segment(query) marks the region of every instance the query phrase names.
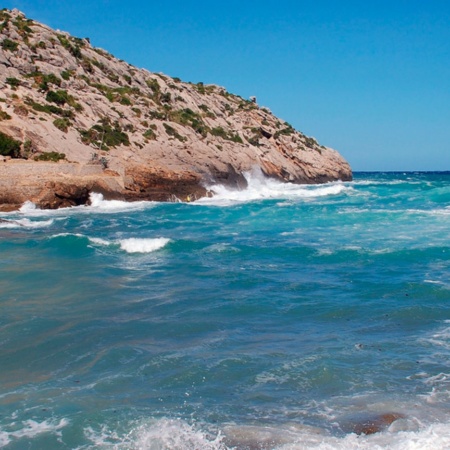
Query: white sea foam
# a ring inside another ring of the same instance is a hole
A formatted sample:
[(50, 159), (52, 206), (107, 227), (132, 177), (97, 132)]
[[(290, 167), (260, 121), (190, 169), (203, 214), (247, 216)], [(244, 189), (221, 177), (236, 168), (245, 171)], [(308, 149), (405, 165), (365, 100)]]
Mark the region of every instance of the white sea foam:
[(86, 438), (92, 443), (92, 448), (155, 450), (221, 450), (241, 448), (260, 448), (278, 450), (349, 450), (353, 449), (366, 450), (433, 450), (450, 448), (450, 428), (448, 423), (437, 423), (412, 430), (408, 429), (408, 424), (403, 420), (396, 421), (385, 431), (371, 435), (363, 435), (349, 434), (341, 436), (332, 435), (325, 430), (299, 424), (288, 424), (278, 427), (229, 425), (220, 430), (212, 432), (199, 426), (189, 424), (181, 420), (161, 419), (135, 425), (129, 433), (121, 435), (116, 431), (103, 427), (99, 431), (90, 427), (84, 430)]
[(337, 195), (352, 189), (341, 182), (330, 183), (322, 185), (302, 185), (290, 183), (285, 183), (265, 177), (258, 167), (253, 170), (244, 174), (248, 185), (245, 189), (239, 190), (220, 185), (207, 186), (215, 195), (211, 198), (203, 198), (193, 203), (204, 204), (222, 206), (267, 199), (284, 199), (295, 200)]
[(54, 238), (72, 236), (79, 238), (88, 240), (89, 243), (96, 246), (111, 247), (117, 246), (122, 250), (128, 253), (150, 253), (158, 250), (162, 248), (170, 242), (170, 239), (161, 237), (157, 238), (130, 238), (110, 241), (105, 239), (87, 236), (79, 233), (58, 233), (50, 237)]
[(154, 202), (146, 201), (129, 202), (117, 200), (105, 200), (102, 194), (98, 193), (90, 193), (90, 205), (83, 205), (57, 209), (52, 210), (46, 209), (38, 209), (35, 204), (29, 201), (25, 202), (19, 210), (19, 212), (8, 213), (8, 216), (15, 217), (18, 215), (24, 215), (34, 217), (48, 216), (55, 217), (67, 216), (73, 214), (82, 214), (101, 213), (105, 214), (120, 213), (130, 211), (140, 211), (152, 208), (158, 203)]
[(38, 422), (33, 420), (29, 420), (22, 422), (22, 427), (13, 431), (0, 430), (0, 447), (6, 446), (10, 443), (23, 438), (31, 439), (45, 433), (49, 433), (57, 436), (61, 436), (61, 430), (69, 424), (68, 420), (63, 418), (58, 421), (50, 420), (46, 420), (42, 422)]
[(154, 206), (155, 202), (144, 201), (130, 202), (123, 201), (117, 200), (105, 200), (102, 194), (96, 193), (90, 193), (90, 206), (84, 207), (91, 211), (101, 212), (106, 213), (110, 213), (132, 211), (138, 211), (150, 208)]
[(50, 226), (55, 222), (52, 219), (40, 221), (33, 221), (26, 218), (22, 218), (24, 219), (12, 220), (8, 219), (8, 220), (4, 222), (0, 222), (0, 228), (7, 229), (26, 228), (24, 229), (45, 228)]
[(151, 421), (134, 426), (132, 431), (124, 436), (120, 436), (115, 430), (110, 430), (104, 426), (100, 431), (95, 430), (91, 427), (85, 429), (85, 436), (91, 441), (94, 446), (89, 448), (103, 448), (149, 450), (226, 450), (225, 446), (222, 442), (222, 437), (219, 433), (215, 435), (203, 431), (199, 428), (189, 424), (181, 420), (162, 419)]
[(170, 239), (164, 238), (155, 238), (151, 239), (149, 238), (145, 239), (141, 238), (127, 238), (119, 241), (120, 248), (128, 253), (150, 253), (160, 249), (167, 245), (170, 241)]

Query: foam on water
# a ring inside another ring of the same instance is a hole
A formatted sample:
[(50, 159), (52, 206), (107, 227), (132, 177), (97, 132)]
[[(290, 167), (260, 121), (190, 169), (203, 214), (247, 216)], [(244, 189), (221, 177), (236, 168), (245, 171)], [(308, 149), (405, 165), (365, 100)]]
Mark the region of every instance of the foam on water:
[(247, 188), (240, 190), (234, 189), (221, 185), (215, 185), (207, 187), (214, 193), (214, 197), (198, 199), (194, 204), (203, 204), (219, 206), (226, 206), (234, 204), (267, 199), (288, 199), (292, 200), (303, 199), (309, 199), (327, 196), (333, 196), (338, 195), (352, 189), (341, 182), (330, 183), (323, 185), (302, 185), (290, 183), (283, 183), (279, 181), (265, 177), (259, 168), (256, 168), (251, 171), (243, 174), (247, 182)]
[(0, 429), (0, 447), (2, 447), (21, 439), (32, 439), (38, 436), (46, 433), (61, 436), (61, 430), (69, 425), (69, 421), (63, 418), (58, 421), (56, 420), (47, 420), (40, 422), (33, 420), (27, 420), (23, 422), (18, 427), (16, 423), (11, 424), (16, 428), (12, 431), (9, 431)]
[(54, 222), (54, 220), (50, 219), (51, 220), (35, 221), (29, 220), (27, 217), (22, 219), (14, 220), (6, 220), (0, 222), (0, 229), (3, 228), (7, 229), (26, 228), (30, 229), (37, 228), (43, 228), (51, 226)]
[(14, 217), (18, 215), (24, 215), (33, 217), (48, 216), (58, 216), (77, 215), (81, 213), (88, 214), (98, 213), (101, 214), (109, 214), (139, 211), (144, 211), (152, 208), (158, 203), (147, 201), (143, 201), (129, 202), (117, 200), (105, 200), (102, 194), (98, 193), (90, 193), (90, 204), (57, 209), (53, 210), (46, 209), (44, 210), (37, 208), (35, 204), (27, 200), (17, 212), (8, 213), (8, 215)]
[(119, 212), (136, 211), (144, 210), (152, 207), (156, 204), (153, 202), (145, 201), (129, 202), (117, 200), (105, 200), (102, 194), (98, 193), (90, 193), (90, 206), (86, 207), (91, 211), (109, 213), (113, 212), (115, 213)]
[(241, 449), (306, 450), (349, 450), (353, 449), (366, 450), (432, 450), (450, 448), (450, 428), (448, 423), (440, 423), (424, 426), (416, 430), (408, 430), (408, 424), (401, 420), (397, 420), (385, 431), (371, 435), (357, 435), (352, 433), (341, 436), (332, 435), (325, 430), (304, 425), (291, 423), (279, 427), (265, 426), (227, 425), (221, 430), (209, 430), (207, 425), (192, 425), (182, 420), (160, 419), (133, 425), (131, 431), (121, 434), (115, 430), (111, 430), (106, 427), (96, 430), (91, 427), (84, 429), (85, 435), (91, 444), (84, 448), (91, 448), (155, 450), (231, 450)]
[(127, 239), (119, 240), (120, 248), (128, 253), (150, 253), (160, 249), (167, 245), (171, 240), (167, 238), (155, 238), (151, 239), (135, 238), (131, 238)]
[(161, 237), (157, 238), (131, 238), (115, 240), (111, 241), (100, 238), (92, 237), (77, 233), (61, 233), (51, 236), (51, 238), (69, 237), (72, 236), (78, 238), (87, 240), (90, 243), (97, 246), (102, 246), (106, 247), (111, 246), (117, 246), (122, 250), (128, 253), (150, 253), (163, 248), (170, 242), (170, 239)]

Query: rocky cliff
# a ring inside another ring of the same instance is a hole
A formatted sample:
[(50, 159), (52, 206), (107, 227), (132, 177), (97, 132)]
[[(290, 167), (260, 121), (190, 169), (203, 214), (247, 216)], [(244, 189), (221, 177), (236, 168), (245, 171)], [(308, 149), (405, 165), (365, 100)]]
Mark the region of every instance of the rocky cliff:
[(1, 10), (0, 15), (0, 153), (0, 204), (3, 209), (15, 208), (28, 199), (43, 207), (67, 206), (86, 202), (90, 191), (100, 191), (110, 198), (168, 200), (193, 198), (207, 194), (207, 184), (218, 183), (245, 187), (243, 173), (258, 165), (267, 176), (296, 183), (316, 183), (351, 179), (351, 169), (345, 160), (335, 151), (319, 144), (276, 117), (266, 108), (257, 106), (256, 99), (246, 99), (228, 92), (223, 87), (183, 82), (179, 79), (137, 68), (117, 59), (104, 50), (91, 46), (89, 40), (73, 37), (27, 18), (19, 11)]

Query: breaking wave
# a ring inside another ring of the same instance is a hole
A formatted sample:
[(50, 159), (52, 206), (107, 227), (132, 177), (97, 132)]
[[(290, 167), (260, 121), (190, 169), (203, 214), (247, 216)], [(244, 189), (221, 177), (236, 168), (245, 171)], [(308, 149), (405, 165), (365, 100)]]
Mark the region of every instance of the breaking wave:
[(195, 202), (197, 204), (202, 204), (222, 206), (233, 205), (231, 204), (269, 199), (284, 199), (292, 200), (309, 199), (327, 196), (335, 196), (352, 190), (352, 188), (341, 182), (337, 182), (318, 185), (302, 185), (291, 183), (286, 183), (265, 177), (259, 168), (243, 174), (247, 182), (247, 187), (241, 190), (229, 188), (223, 185), (218, 185), (208, 186), (208, 189), (212, 191), (214, 195), (210, 198), (203, 198)]

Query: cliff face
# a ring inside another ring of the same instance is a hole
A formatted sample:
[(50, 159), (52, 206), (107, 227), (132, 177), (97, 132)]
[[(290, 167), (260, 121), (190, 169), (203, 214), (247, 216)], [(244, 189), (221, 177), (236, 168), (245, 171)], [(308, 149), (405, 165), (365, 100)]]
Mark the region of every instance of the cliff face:
[(28, 198), (47, 208), (84, 202), (88, 191), (98, 190), (114, 198), (168, 200), (175, 197), (185, 199), (206, 194), (205, 183), (218, 182), (242, 187), (245, 182), (242, 173), (258, 165), (266, 175), (282, 180), (298, 183), (318, 183), (336, 180), (351, 180), (350, 165), (335, 151), (320, 145), (276, 117), (267, 108), (259, 108), (255, 100), (246, 100), (215, 85), (185, 83), (178, 79), (140, 69), (117, 59), (105, 51), (91, 46), (89, 40), (76, 38), (26, 18), (21, 12), (2, 10), (0, 17), (0, 154), (21, 158), (0, 162), (1, 188), (0, 203), (15, 207)]

